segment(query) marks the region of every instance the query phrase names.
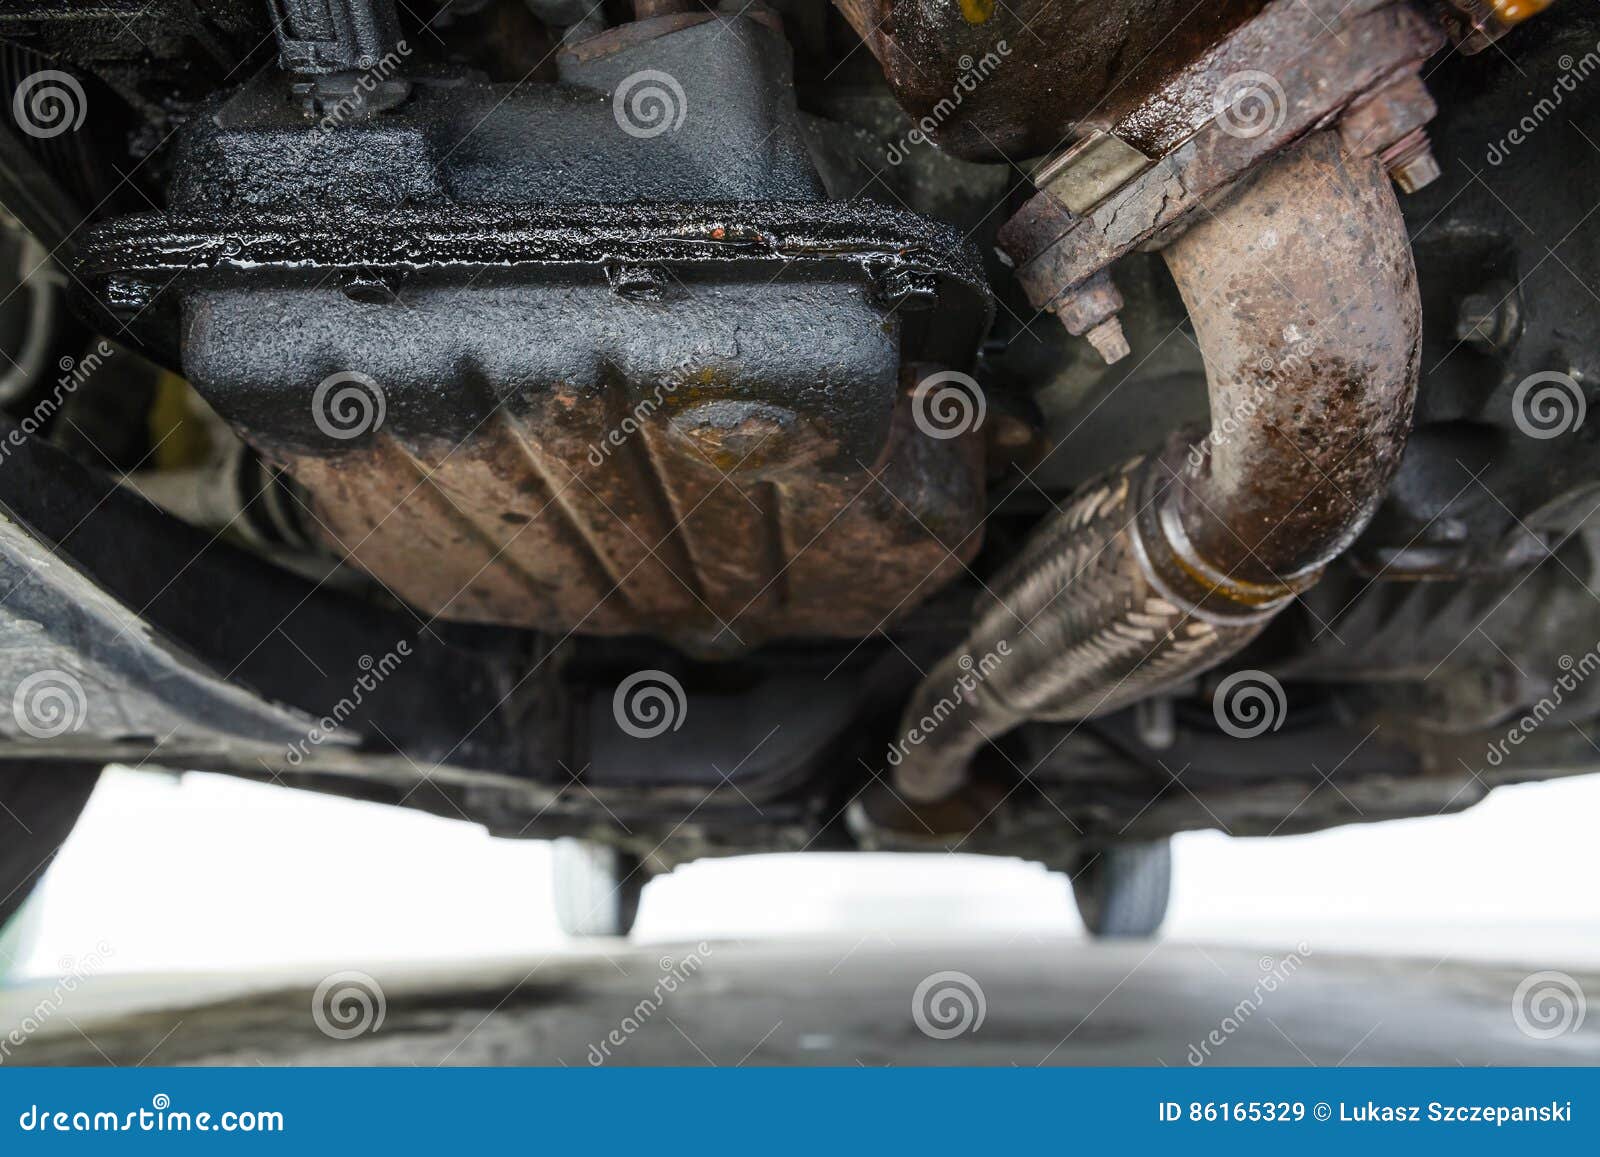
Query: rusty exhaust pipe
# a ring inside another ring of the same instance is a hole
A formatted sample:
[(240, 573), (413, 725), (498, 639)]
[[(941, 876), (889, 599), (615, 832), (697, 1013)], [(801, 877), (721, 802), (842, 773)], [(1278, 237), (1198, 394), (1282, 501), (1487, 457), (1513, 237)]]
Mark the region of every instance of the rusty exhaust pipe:
[(1409, 430), (1418, 376), (1420, 305), (1409, 241), (1390, 181), (1377, 159), (1346, 156), (1335, 134), (1324, 131), (1307, 138), (1253, 174), (1163, 251), (1192, 319), (1206, 367), (1213, 430), (1200, 440), (1183, 437), (1084, 488), (1040, 529), (998, 583), (962, 646), (941, 661), (914, 692), (890, 757), (895, 788), (911, 802), (928, 803), (949, 798), (966, 782), (969, 763), (981, 747), (1026, 720), (1070, 722), (1105, 714), (1202, 673), (1240, 650), (1359, 535), (1387, 491)]

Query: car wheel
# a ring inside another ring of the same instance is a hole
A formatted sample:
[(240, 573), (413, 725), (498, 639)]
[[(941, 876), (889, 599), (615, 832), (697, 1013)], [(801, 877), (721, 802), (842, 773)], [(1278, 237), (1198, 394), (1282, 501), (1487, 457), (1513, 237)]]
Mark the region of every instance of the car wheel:
[(638, 857), (607, 845), (585, 840), (565, 838), (554, 841), (552, 848), (552, 871), (556, 919), (563, 932), (575, 937), (627, 936), (634, 925), (647, 875)]
[(1096, 938), (1145, 938), (1155, 935), (1167, 912), (1173, 864), (1170, 841), (1110, 845), (1089, 858), (1071, 878), (1076, 905), (1090, 934)]
[(99, 777), (101, 765), (52, 761), (0, 762), (0, 926), (22, 906), (75, 825)]

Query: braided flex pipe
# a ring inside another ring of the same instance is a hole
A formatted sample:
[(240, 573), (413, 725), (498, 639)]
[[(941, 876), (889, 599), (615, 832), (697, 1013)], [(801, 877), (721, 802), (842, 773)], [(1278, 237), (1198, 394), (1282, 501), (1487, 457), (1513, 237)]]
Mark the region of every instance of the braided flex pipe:
[(1037, 532), (1003, 576), (961, 647), (941, 661), (915, 691), (903, 717), (903, 740), (891, 756), (896, 789), (911, 801), (926, 803), (947, 798), (965, 783), (970, 760), (983, 745), (1026, 720), (1075, 721), (1110, 712), (1194, 677), (1239, 651), (1358, 536), (1388, 489), (1409, 429), (1418, 374), (1420, 305), (1408, 238), (1390, 182), (1376, 159), (1347, 157), (1333, 132), (1310, 136), (1247, 179), (1163, 252), (1194, 324), (1207, 372), (1213, 433), (1195, 442), (1181, 438), (1084, 488)]

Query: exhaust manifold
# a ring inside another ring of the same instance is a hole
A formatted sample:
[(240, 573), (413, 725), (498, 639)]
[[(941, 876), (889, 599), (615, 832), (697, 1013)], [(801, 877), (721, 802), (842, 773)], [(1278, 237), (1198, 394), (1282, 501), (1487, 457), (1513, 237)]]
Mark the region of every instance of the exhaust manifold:
[(1000, 579), (967, 638), (920, 683), (904, 713), (903, 730), (920, 741), (896, 747), (895, 786), (909, 800), (925, 803), (948, 798), (964, 784), (972, 757), (987, 743), (1025, 721), (1075, 722), (1110, 712), (1194, 677), (1238, 652), (1357, 537), (1371, 519), (1397, 468), (1410, 423), (1418, 375), (1421, 307), (1408, 237), (1390, 181), (1377, 158), (1348, 156), (1333, 132), (1309, 136), (1245, 180), (1163, 251), (1192, 320), (1206, 368), (1212, 428), (1203, 438), (1176, 437), (1162, 452), (1139, 458), (1083, 489), (1040, 529)]

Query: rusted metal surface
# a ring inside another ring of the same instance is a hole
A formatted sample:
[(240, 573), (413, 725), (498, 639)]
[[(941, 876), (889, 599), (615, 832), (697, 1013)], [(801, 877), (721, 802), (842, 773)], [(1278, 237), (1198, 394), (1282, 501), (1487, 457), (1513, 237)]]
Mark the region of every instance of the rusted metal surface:
[(1285, 118), (1294, 119), (1297, 105), (1337, 109), (1380, 77), (1442, 47), (1443, 35), (1410, 0), (1275, 0), (1198, 57), (1164, 77), (1157, 90), (1131, 106), (1112, 128), (1116, 134), (1156, 159), (1165, 155), (1207, 125), (1229, 113), (1240, 135), (1251, 139), (1283, 110)]
[(981, 435), (942, 440), (925, 438), (912, 422), (908, 382), (886, 423), (881, 451), (864, 461), (842, 450), (839, 438), (785, 405), (751, 399), (738, 385), (700, 369), (679, 384), (641, 393), (622, 384), (523, 390), (461, 441), (388, 432), (347, 453), (315, 454), (278, 446), (268, 452), (308, 490), (318, 529), (329, 545), (412, 605), (445, 618), (594, 634), (654, 633), (701, 654), (730, 653), (777, 636), (866, 635), (952, 578), (981, 543)]
[(1377, 155), (1424, 126), (1437, 114), (1437, 107), (1421, 78), (1419, 65), (1408, 70), (1350, 105), (1339, 119), (1338, 130), (1347, 152), (1354, 156)]
[(1378, 159), (1345, 157), (1336, 133), (1315, 134), (1258, 172), (1165, 252), (1206, 360), (1213, 431), (1192, 445), (1185, 439), (1082, 490), (1064, 511), (1047, 521), (1004, 575), (967, 639), (920, 684), (903, 718), (903, 732), (922, 736), (897, 760), (895, 786), (913, 801), (939, 800), (960, 789), (976, 751), (1024, 720), (1072, 721), (1106, 713), (1203, 672), (1240, 649), (1362, 531), (1389, 486), (1408, 432), (1418, 375), (1421, 311), (1409, 242), (1393, 191)]
[(1072, 294), (1063, 297), (1057, 304), (1057, 315), (1071, 335), (1081, 336), (1119, 313), (1124, 304), (1124, 299), (1109, 274), (1102, 272), (1084, 283)]
[(1376, 160), (1344, 157), (1336, 138), (1322, 133), (1269, 167), (1163, 252), (1191, 316), (1208, 372), (1213, 431), (1204, 456), (1191, 458), (1176, 505), (1194, 551), (1215, 569), (1253, 583), (1279, 584), (1323, 565), (1352, 542), (1386, 492), (1410, 427), (1420, 339), (1418, 296), (1410, 244), (1398, 206)]
[(1129, 354), (1131, 350), (1117, 315), (1126, 303), (1108, 272), (1102, 271), (1056, 301), (1054, 307), (1059, 319), (1071, 335), (1085, 337), (1107, 364), (1113, 364)]
[[(1156, 95), (1175, 70), (1195, 60), (1263, 6), (1263, 0), (1229, 0), (1197, 5), (1188, 0), (1116, 0), (1110, 3), (1064, 3), (1059, 0), (936, 0), (835, 0), (839, 8), (880, 61), (900, 103), (914, 119), (932, 118), (937, 125), (929, 134), (946, 150), (969, 159), (1020, 160), (1057, 149), (1079, 128), (1111, 129), (1129, 112)], [(973, 62), (1004, 46), (1009, 51), (998, 68), (974, 83)]]
[[(1133, 249), (1170, 238), (1206, 203), (1256, 165), (1337, 116), (1355, 99), (1407, 74), (1441, 43), (1441, 34), (1408, 6), (1386, 6), (1323, 14), (1306, 5), (1275, 5), (1169, 86), (1170, 101), (1158, 113), (1140, 113), (1154, 133), (1159, 123), (1189, 124), (1204, 111), (1211, 117), (1199, 131), (1084, 215), (1073, 213), (1047, 193), (1038, 194), (1001, 231), (999, 239), (1032, 303), (1041, 310)], [(1245, 77), (1227, 113), (1217, 116), (1216, 97), (1227, 89), (1230, 77)]]
[(1440, 176), (1441, 170), (1433, 155), (1425, 126), (1436, 115), (1437, 107), (1421, 78), (1419, 64), (1347, 108), (1341, 117), (1338, 128), (1347, 151), (1358, 156), (1377, 154), (1401, 191), (1408, 194), (1418, 191)]

